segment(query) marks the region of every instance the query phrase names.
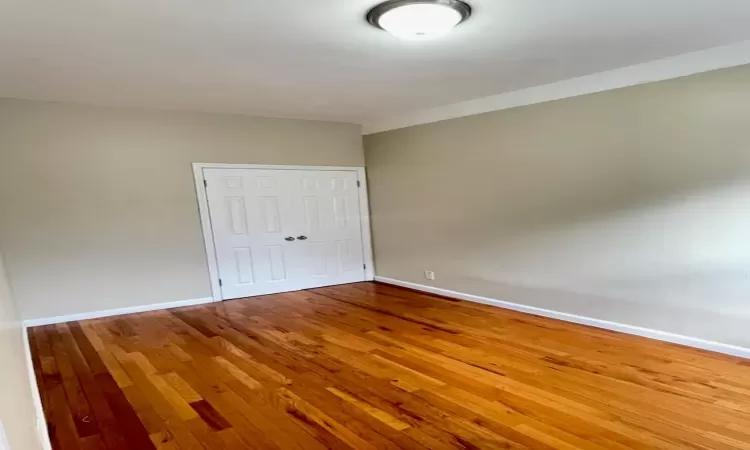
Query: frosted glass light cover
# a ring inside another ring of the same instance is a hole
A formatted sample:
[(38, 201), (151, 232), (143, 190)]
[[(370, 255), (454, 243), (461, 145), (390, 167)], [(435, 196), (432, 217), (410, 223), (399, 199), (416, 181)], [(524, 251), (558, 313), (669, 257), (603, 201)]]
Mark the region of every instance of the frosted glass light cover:
[(380, 27), (397, 37), (404, 39), (426, 39), (443, 35), (452, 29), (462, 21), (462, 15), (453, 8), (438, 4), (411, 4), (392, 9), (384, 13), (378, 20)]

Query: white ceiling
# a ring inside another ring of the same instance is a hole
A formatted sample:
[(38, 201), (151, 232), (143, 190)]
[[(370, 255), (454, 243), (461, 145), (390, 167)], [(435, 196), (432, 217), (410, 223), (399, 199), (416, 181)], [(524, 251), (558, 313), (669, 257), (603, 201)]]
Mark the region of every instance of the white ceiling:
[(506, 92), (750, 39), (750, 0), (468, 0), (475, 10), (472, 18), (448, 35), (434, 41), (404, 42), (369, 26), (363, 17), (376, 0), (5, 0), (0, 3), (0, 96), (89, 103), (222, 112), (368, 123), (408, 112)]

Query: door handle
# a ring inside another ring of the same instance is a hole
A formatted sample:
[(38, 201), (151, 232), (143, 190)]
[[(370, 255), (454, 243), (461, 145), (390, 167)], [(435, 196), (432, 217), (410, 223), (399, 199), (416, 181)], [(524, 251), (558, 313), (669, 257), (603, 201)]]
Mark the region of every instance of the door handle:
[(300, 236), (298, 236), (297, 239), (300, 240), (307, 240), (308, 238), (306, 236), (302, 235)]
[(286, 241), (290, 241), (290, 242), (295, 240), (295, 238), (291, 236), (285, 238)]

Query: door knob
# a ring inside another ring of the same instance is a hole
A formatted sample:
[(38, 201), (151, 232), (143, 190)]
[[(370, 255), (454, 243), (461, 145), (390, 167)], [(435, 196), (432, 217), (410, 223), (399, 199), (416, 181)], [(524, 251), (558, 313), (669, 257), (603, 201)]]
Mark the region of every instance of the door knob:
[(298, 236), (297, 239), (300, 240), (307, 240), (308, 238), (306, 236), (302, 235), (300, 236)]
[(291, 236), (285, 238), (286, 241), (290, 241), (290, 242), (295, 240), (295, 238)]

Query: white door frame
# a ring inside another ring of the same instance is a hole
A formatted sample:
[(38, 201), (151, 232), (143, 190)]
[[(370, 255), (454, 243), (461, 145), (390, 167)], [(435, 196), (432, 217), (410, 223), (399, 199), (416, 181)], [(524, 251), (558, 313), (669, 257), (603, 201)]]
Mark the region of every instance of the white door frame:
[(372, 246), (371, 229), (366, 174), (364, 167), (310, 166), (278, 165), (235, 164), (213, 163), (193, 163), (192, 165), (200, 218), (208, 266), (213, 300), (217, 302), (223, 300), (219, 283), (219, 274), (211, 221), (210, 219), (206, 187), (204, 181), (203, 168), (250, 169), (283, 170), (351, 171), (356, 173), (360, 185), (359, 194), (363, 255), (365, 266), (365, 280), (372, 281), (374, 277), (374, 266)]

